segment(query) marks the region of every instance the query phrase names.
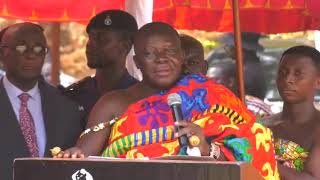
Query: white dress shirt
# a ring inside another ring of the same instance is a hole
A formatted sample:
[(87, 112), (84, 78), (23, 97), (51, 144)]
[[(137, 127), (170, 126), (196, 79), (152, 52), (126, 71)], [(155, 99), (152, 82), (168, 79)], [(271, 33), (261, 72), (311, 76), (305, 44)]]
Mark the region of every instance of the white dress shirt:
[(21, 102), (18, 96), (23, 93), (27, 93), (31, 96), (30, 97), (27, 103), (28, 109), (31, 114), (34, 121), (36, 137), (37, 137), (37, 141), (39, 153), (39, 157), (43, 157), (45, 152), (46, 138), (46, 132), (45, 127), (42, 110), (42, 106), (40, 92), (38, 85), (38, 83), (31, 89), (29, 91), (25, 92), (21, 90), (14, 85), (8, 80), (6, 76), (4, 76), (3, 79), (3, 84), (12, 106), (16, 116), (19, 122), (19, 111), (21, 103)]

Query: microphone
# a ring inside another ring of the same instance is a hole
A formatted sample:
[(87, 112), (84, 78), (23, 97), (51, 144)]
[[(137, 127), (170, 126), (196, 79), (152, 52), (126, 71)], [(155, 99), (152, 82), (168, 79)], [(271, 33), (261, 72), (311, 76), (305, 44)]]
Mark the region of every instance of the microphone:
[[(175, 122), (183, 120), (183, 115), (181, 109), (181, 104), (182, 100), (179, 94), (175, 93), (173, 93), (168, 96), (167, 101), (168, 104), (171, 108), (172, 114)], [(184, 135), (179, 137), (179, 143), (180, 147), (184, 147), (188, 146), (188, 139), (186, 135)], [(175, 126), (175, 130), (176, 132), (182, 127)]]

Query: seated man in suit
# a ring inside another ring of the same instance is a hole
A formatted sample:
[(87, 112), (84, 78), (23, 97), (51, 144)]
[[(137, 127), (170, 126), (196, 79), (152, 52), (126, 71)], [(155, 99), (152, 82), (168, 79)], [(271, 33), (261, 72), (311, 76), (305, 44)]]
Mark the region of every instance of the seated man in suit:
[(82, 116), (78, 106), (66, 97), (60, 95), (58, 90), (46, 83), (40, 75), (45, 56), (48, 50), (42, 27), (38, 25), (30, 23), (19, 23), (8, 27), (1, 31), (0, 36), (0, 58), (5, 68), (6, 74), (0, 81), (0, 141), (1, 145), (0, 156), (0, 165), (1, 179), (12, 180), (12, 167), (14, 159), (20, 157), (44, 157), (50, 155), (50, 149), (54, 146), (62, 146), (66, 148), (74, 145), (80, 133), (80, 120)]

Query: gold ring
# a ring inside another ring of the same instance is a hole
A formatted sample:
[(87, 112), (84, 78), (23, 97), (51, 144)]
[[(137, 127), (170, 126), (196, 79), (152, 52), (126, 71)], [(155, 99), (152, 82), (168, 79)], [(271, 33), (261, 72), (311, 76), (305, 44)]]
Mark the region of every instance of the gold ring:
[(61, 148), (56, 146), (57, 147), (53, 147), (55, 148), (50, 149), (52, 157), (53, 156), (55, 156), (59, 154), (62, 150)]
[(189, 142), (191, 146), (198, 146), (200, 143), (200, 138), (198, 136), (194, 135), (193, 135), (189, 138)]

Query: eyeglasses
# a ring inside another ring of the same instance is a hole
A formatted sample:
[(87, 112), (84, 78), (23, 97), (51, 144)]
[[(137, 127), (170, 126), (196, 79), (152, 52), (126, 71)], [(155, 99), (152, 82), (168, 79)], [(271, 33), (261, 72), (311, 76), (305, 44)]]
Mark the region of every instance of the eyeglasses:
[(38, 45), (37, 45), (30, 47), (26, 45), (18, 45), (14, 47), (6, 46), (7, 45), (4, 45), (0, 46), (2, 48), (8, 48), (14, 51), (15, 51), (21, 55), (25, 55), (26, 53), (31, 51), (36, 55), (42, 55), (47, 53), (48, 52), (48, 48), (44, 46)]

